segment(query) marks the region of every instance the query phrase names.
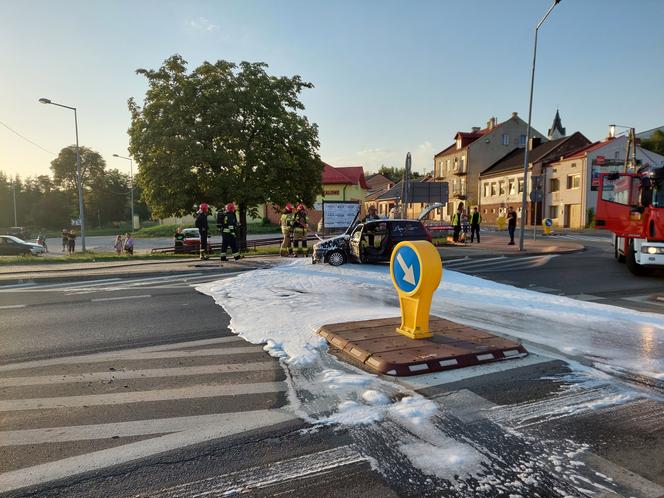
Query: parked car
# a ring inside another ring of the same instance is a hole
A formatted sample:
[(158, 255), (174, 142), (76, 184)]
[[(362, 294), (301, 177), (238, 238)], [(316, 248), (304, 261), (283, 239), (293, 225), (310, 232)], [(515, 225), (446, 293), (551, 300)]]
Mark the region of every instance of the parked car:
[(180, 240), (175, 239), (174, 243), (176, 252), (188, 252), (199, 251), (200, 247), (200, 233), (198, 228), (184, 228), (181, 233), (184, 238)]
[(389, 261), (394, 247), (400, 242), (407, 240), (427, 240), (431, 242), (431, 235), (420, 220), (402, 220), (382, 219), (370, 221), (356, 225), (351, 231), (329, 239), (323, 240), (314, 245), (312, 259), (312, 263), (325, 262), (335, 266), (341, 265), (349, 261), (359, 263), (372, 263)]
[(2, 235), (0, 238), (0, 255), (38, 255), (44, 253), (45, 249), (42, 245), (26, 242), (12, 235)]

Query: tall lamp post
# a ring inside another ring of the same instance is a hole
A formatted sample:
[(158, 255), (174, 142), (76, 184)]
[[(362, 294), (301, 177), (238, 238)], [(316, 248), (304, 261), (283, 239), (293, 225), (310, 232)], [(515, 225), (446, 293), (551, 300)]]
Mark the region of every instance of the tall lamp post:
[(530, 141), (533, 93), (535, 73), (536, 58), (538, 31), (541, 26), (552, 12), (555, 7), (562, 0), (554, 0), (552, 4), (542, 19), (537, 24), (535, 29), (533, 55), (530, 90), (528, 118), (525, 149), (524, 158), (523, 189), (520, 227), (519, 250), (523, 252), (524, 248), (525, 221), (527, 206), (527, 182), (529, 159), (529, 149)]
[(113, 154), (113, 158), (114, 157), (125, 159), (130, 162), (130, 193), (131, 215), (131, 220), (130, 225), (132, 232), (134, 228), (134, 197), (133, 174), (133, 160), (129, 157), (122, 156), (117, 154)]
[(74, 111), (75, 122), (76, 144), (77, 177), (78, 200), (79, 206), (79, 216), (81, 231), (81, 237), (82, 251), (86, 252), (85, 235), (85, 221), (83, 196), (80, 159), (78, 134), (77, 117), (77, 108), (56, 103), (46, 98), (40, 98), (39, 102), (43, 104), (49, 104), (69, 109)]

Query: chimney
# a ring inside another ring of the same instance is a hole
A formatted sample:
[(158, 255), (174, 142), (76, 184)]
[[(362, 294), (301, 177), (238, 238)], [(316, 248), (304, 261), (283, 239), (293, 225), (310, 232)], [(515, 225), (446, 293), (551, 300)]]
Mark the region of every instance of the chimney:
[(541, 138), (537, 137), (531, 137), (529, 140), (529, 146), (528, 150), (531, 151), (535, 148), (541, 144)]
[(494, 127), (495, 129), (496, 123), (496, 118), (494, 117), (490, 117), (487, 123), (487, 126), (488, 130), (493, 130)]
[(516, 118), (518, 116), (518, 112), (512, 112), (512, 118)]
[(609, 128), (607, 139), (610, 139), (615, 138), (616, 126), (615, 124), (611, 124), (610, 123)]
[(472, 127), (472, 132), (475, 133), (479, 132), (481, 128), (479, 127)]

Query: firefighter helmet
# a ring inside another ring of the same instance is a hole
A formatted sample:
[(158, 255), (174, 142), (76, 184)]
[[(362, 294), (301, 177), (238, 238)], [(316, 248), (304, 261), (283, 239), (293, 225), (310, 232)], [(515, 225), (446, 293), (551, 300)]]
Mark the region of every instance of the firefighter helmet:
[(207, 203), (201, 203), (199, 206), (200, 210), (203, 212), (207, 213), (209, 209), (209, 207)]
[(235, 212), (236, 208), (234, 204), (235, 203), (228, 203), (227, 205), (226, 203), (225, 210), (228, 212)]
[(291, 213), (293, 209), (293, 207), (291, 203), (286, 203), (286, 205), (284, 207), (284, 212), (289, 213)]
[(299, 211), (306, 209), (304, 205), (300, 203), (299, 205), (298, 203), (296, 210)]

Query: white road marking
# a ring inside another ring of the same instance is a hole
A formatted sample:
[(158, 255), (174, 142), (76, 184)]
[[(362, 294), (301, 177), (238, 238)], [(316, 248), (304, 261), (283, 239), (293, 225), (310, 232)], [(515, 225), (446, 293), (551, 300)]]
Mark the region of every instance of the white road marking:
[(572, 295), (567, 295), (567, 297), (579, 300), (588, 301), (590, 302), (595, 301), (604, 300), (608, 298), (604, 297), (598, 296), (588, 294), (580, 293), (582, 294)]
[(0, 400), (0, 412), (5, 412), (27, 410), (36, 410), (77, 407), (114, 405), (160, 401), (165, 401), (256, 394), (275, 393), (287, 391), (286, 383), (280, 382), (264, 382), (259, 383), (216, 385), (199, 385), (170, 389), (93, 395), (71, 396), (9, 400)]
[(31, 366), (19, 366), (20, 364), (0, 365), (0, 371), (11, 371), (23, 368), (30, 368), (36, 366), (41, 366), (63, 364), (76, 364), (104, 362), (114, 360), (125, 360), (129, 361), (172, 358), (198, 357), (211, 356), (222, 356), (263, 352), (263, 346), (259, 345), (253, 345), (244, 347), (200, 349), (189, 351), (138, 352), (138, 353), (129, 352), (122, 354), (93, 355), (86, 357), (71, 357), (59, 359), (46, 360), (31, 362), (25, 362)]
[(271, 485), (315, 475), (343, 466), (367, 461), (369, 460), (350, 446), (339, 447), (268, 464), (200, 480), (157, 491), (153, 496), (166, 497), (195, 496), (227, 496), (260, 489)]
[(5, 309), (13, 309), (24, 308), (28, 305), (22, 304), (18, 304), (16, 305), (6, 305), (0, 306), (0, 310)]
[[(148, 346), (140, 348), (119, 350), (111, 352), (97, 353), (87, 355), (71, 356), (41, 360), (36, 360), (4, 365), (0, 365), (0, 372), (42, 367), (46, 366), (89, 363), (109, 361), (120, 359), (133, 359), (138, 355), (146, 353), (154, 353), (164, 351), (168, 351), (221, 343), (245, 341), (238, 336), (225, 336), (217, 338), (182, 342), (157, 346)], [(249, 352), (244, 348), (231, 348), (231, 354)], [(262, 350), (262, 346), (248, 346), (252, 352)], [(208, 356), (213, 355), (209, 352), (216, 352), (220, 350), (204, 350)]]
[(279, 410), (260, 411), (243, 413), (239, 416), (233, 416), (225, 423), (216, 423), (120, 446), (76, 456), (0, 474), (0, 491), (6, 492), (76, 475), (125, 463), (157, 454), (216, 439), (293, 420), (295, 416)]
[(76, 441), (86, 441), (119, 437), (128, 437), (158, 434), (164, 434), (199, 428), (215, 424), (237, 423), (235, 419), (247, 417), (251, 418), (271, 415), (269, 410), (250, 411), (169, 418), (150, 419), (102, 424), (98, 424), (9, 431), (0, 431), (0, 446), (4, 447)]
[[(35, 284), (27, 288), (21, 289), (14, 289), (15, 292), (32, 292), (49, 289), (56, 289), (61, 288), (68, 289), (77, 286), (81, 287), (84, 286), (90, 287), (107, 284), (107, 283), (120, 281), (122, 278), (110, 278), (106, 279), (72, 282), (63, 282), (51, 284)], [(0, 292), (8, 292), (5, 287), (1, 287)]]
[(97, 298), (91, 299), (91, 302), (114, 301), (117, 300), (130, 300), (135, 299), (148, 298), (152, 297), (151, 295), (147, 294), (143, 295), (136, 295), (124, 296), (120, 296), (101, 298)]
[(460, 267), (464, 267), (469, 265), (473, 265), (496, 264), (494, 263), (489, 263), (498, 260), (503, 260), (508, 258), (505, 256), (500, 256), (498, 257), (482, 259), (476, 259), (470, 258), (466, 261), (461, 263), (452, 264), (453, 268), (451, 269), (455, 269)]
[(278, 363), (272, 361), (268, 362), (234, 363), (229, 364), (196, 366), (190, 367), (181, 367), (135, 370), (122, 370), (94, 372), (79, 374), (19, 377), (0, 378), (0, 388), (9, 387), (29, 386), (62, 384), (97, 381), (104, 381), (134, 379), (149, 379), (230, 373), (235, 372), (247, 372), (273, 370), (280, 370)]

